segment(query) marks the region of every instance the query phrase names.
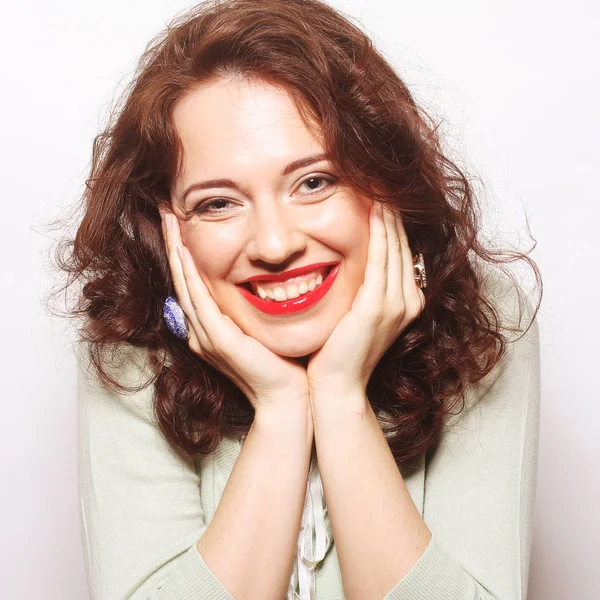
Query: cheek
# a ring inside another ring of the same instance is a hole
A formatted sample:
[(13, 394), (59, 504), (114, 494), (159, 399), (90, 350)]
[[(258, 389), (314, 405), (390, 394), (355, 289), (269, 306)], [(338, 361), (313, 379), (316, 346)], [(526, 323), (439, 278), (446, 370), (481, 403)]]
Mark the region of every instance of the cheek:
[(368, 250), (370, 238), (369, 223), (369, 215), (370, 205), (366, 208), (359, 206), (356, 210), (352, 211), (341, 212), (336, 222), (335, 230), (335, 234), (338, 238), (337, 242), (339, 251), (345, 255), (349, 274), (352, 280), (355, 280), (359, 286), (363, 282), (368, 256)]
[(211, 291), (218, 285), (220, 280), (225, 279), (236, 254), (235, 243), (220, 231), (215, 230), (201, 231), (197, 228), (190, 230), (184, 238), (184, 243), (189, 249), (199, 273)]
[(355, 197), (341, 194), (337, 197), (330, 199), (322, 204), (311, 216), (310, 223), (307, 224), (307, 231), (341, 253), (349, 256), (364, 253), (368, 245), (369, 235), (369, 214), (371, 201), (360, 197)]

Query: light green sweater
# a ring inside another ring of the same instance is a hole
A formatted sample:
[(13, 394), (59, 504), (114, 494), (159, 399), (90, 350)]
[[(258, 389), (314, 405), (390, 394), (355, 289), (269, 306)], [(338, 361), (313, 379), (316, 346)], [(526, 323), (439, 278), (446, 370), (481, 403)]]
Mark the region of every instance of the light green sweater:
[[(80, 513), (85, 562), (91, 596), (95, 600), (222, 600), (232, 598), (200, 556), (195, 545), (211, 521), (242, 445), (242, 440), (225, 437), (214, 454), (197, 461), (183, 460), (174, 453), (155, 424), (152, 408), (153, 386), (133, 395), (117, 395), (102, 388), (88, 364), (83, 344), (78, 351), (78, 426)], [(517, 343), (509, 344), (506, 359), (476, 387), (467, 392), (465, 410), (447, 420), (439, 448), (404, 480), (412, 498), (433, 536), (423, 556), (386, 596), (384, 600), (525, 600), (531, 548), (538, 450), (540, 408), (539, 381), (539, 335), (536, 323)], [(342, 579), (334, 540), (315, 570), (316, 598), (326, 600), (344, 600)], [(129, 384), (148, 380), (150, 373), (141, 350), (127, 348), (120, 378)], [(514, 322), (516, 295), (504, 284), (493, 292), (504, 317)], [(333, 536), (326, 509), (319, 514), (331, 541)]]

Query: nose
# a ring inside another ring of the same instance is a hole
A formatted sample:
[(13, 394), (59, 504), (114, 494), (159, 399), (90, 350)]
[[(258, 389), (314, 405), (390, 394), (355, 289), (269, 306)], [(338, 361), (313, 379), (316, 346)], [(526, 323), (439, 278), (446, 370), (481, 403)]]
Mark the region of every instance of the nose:
[(305, 249), (306, 245), (306, 236), (298, 227), (290, 208), (282, 205), (279, 201), (262, 203), (256, 201), (254, 213), (250, 223), (250, 231), (246, 249), (246, 254), (250, 260), (273, 264), (285, 263), (290, 257)]

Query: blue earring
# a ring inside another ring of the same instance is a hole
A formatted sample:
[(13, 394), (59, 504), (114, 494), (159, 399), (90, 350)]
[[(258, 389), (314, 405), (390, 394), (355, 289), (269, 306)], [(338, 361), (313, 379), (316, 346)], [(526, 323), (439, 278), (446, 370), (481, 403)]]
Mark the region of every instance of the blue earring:
[(165, 301), (163, 312), (165, 322), (168, 329), (177, 337), (184, 340), (187, 340), (189, 335), (188, 332), (185, 316), (180, 306), (174, 298), (169, 296)]

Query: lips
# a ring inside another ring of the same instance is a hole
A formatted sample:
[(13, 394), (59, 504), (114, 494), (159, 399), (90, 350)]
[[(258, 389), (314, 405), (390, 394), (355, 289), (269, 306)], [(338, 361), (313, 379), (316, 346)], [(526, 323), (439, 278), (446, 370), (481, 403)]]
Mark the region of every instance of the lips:
[(294, 269), (289, 270), (279, 274), (261, 274), (250, 277), (242, 281), (237, 282), (236, 285), (243, 285), (252, 282), (262, 282), (266, 283), (283, 282), (289, 279), (303, 275), (320, 269), (324, 267), (332, 267), (340, 262), (338, 261), (332, 261), (330, 262), (325, 262), (315, 263)]
[[(335, 266), (334, 264), (327, 267), (318, 269), (311, 271), (304, 275), (299, 275), (295, 277), (290, 277), (280, 282), (274, 281), (266, 281), (264, 280), (248, 282), (240, 285), (254, 294), (259, 297), (258, 285), (266, 292), (270, 294), (274, 293), (276, 288), (281, 288), (286, 291), (291, 286), (300, 287), (303, 281), (306, 285), (311, 281), (317, 280), (320, 274), (322, 281), (325, 280)], [(314, 282), (313, 287), (308, 289), (314, 289)]]
[(304, 311), (318, 303), (327, 293), (332, 286), (336, 278), (340, 268), (340, 263), (336, 263), (321, 285), (316, 288), (315, 290), (296, 298), (283, 301), (282, 302), (262, 299), (247, 289), (246, 284), (238, 285), (237, 286), (243, 296), (256, 308), (262, 312), (270, 315), (277, 316), (289, 315)]

